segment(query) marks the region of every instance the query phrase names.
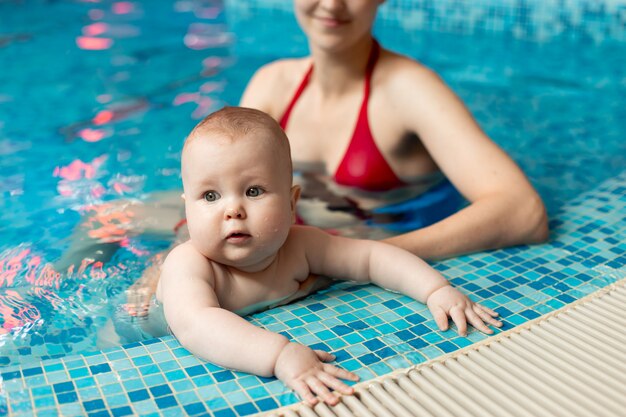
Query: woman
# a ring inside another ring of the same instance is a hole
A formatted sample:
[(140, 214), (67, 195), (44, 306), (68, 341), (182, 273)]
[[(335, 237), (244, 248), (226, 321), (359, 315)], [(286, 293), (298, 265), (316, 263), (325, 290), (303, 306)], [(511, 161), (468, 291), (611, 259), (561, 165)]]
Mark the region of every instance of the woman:
[(262, 67), (254, 76), (243, 95), (240, 105), (265, 111), (281, 123), (291, 143), (293, 159), (301, 166), (320, 165), (339, 183), (377, 193), (380, 201), (386, 201), (389, 196), (406, 198), (440, 170), (469, 202), (467, 207), (431, 225), (386, 239), (390, 243), (409, 250), (421, 257), (431, 259), (512, 245), (541, 242), (548, 238), (547, 218), (543, 203), (522, 172), (510, 158), (485, 135), (462, 103), (437, 75), (417, 62), (380, 47), (371, 34), (377, 10), (384, 0), (294, 0), (296, 17), (308, 40), (311, 57), (280, 60)]

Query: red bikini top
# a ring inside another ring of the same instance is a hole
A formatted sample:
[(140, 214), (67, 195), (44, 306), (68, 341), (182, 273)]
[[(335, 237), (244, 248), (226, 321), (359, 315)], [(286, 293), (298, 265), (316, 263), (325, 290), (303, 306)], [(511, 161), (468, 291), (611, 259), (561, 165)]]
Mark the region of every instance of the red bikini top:
[[(375, 39), (367, 64), (365, 77), (364, 96), (354, 131), (347, 150), (333, 178), (338, 184), (355, 187), (370, 191), (385, 191), (407, 184), (398, 178), (382, 155), (375, 142), (371, 132), (368, 119), (367, 108), (369, 99), (371, 78), (373, 70), (379, 55), (380, 48), (378, 43)], [(280, 125), (285, 131), (292, 109), (308, 84), (314, 67), (311, 65), (280, 121)]]

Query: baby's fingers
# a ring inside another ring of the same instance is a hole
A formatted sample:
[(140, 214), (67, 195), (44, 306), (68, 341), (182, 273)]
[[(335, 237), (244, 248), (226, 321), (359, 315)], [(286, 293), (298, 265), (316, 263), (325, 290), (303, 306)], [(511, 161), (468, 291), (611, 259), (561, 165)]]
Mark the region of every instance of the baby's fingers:
[(314, 405), (317, 404), (318, 400), (309, 387), (303, 380), (297, 380), (293, 382), (292, 387), (301, 398), (310, 405)]
[(438, 327), (441, 331), (444, 331), (448, 329), (448, 316), (444, 310), (438, 307), (431, 309), (432, 314), (435, 321)]
[(491, 309), (478, 303), (474, 303), (475, 311), (476, 311), (476, 308), (482, 311), (483, 312), (485, 312), (492, 317), (496, 317), (500, 314)]
[(484, 333), (488, 334), (492, 334), (493, 330), (488, 327), (479, 316), (475, 311), (470, 308), (466, 309), (466, 315), (469, 322), (473, 327)]
[(467, 332), (467, 327), (466, 314), (460, 306), (455, 306), (450, 309), (450, 316), (456, 325), (458, 330), (458, 334), (462, 336), (466, 336)]
[(328, 364), (324, 364), (324, 371), (329, 374), (337, 378), (349, 380), (354, 381), (359, 381), (359, 376), (353, 373), (341, 368)]
[[(336, 405), (339, 401), (339, 400), (336, 394), (331, 393), (326, 384), (316, 376), (310, 376), (306, 381), (310, 389), (324, 402), (330, 405)], [(320, 376), (324, 374), (322, 373)]]
[(321, 373), (318, 377), (325, 385), (333, 389), (333, 390), (342, 394), (349, 395), (354, 393), (354, 389), (338, 379), (333, 376), (326, 373)]
[(335, 360), (335, 356), (332, 354), (328, 352), (321, 350), (314, 350), (314, 352), (321, 361), (325, 362), (329, 362)]
[(473, 311), (481, 318), (483, 322), (490, 324), (497, 327), (501, 327), (503, 323), (499, 320), (495, 319), (498, 314), (492, 310), (479, 304), (474, 304)]
[(355, 382), (359, 380), (359, 376), (353, 373), (329, 364), (324, 364), (324, 372), (335, 378), (344, 379)]

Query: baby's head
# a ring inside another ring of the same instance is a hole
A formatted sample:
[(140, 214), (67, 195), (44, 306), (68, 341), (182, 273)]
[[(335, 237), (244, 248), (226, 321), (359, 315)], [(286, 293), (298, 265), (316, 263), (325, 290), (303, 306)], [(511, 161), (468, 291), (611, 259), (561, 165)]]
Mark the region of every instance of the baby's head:
[(217, 262), (249, 271), (262, 269), (269, 264), (285, 241), (295, 218), (295, 205), (299, 195), (299, 188), (292, 186), (292, 166), (288, 139), (278, 124), (268, 115), (258, 110), (236, 107), (227, 107), (208, 116), (195, 127), (185, 141), (182, 157), (182, 176), (187, 220), (192, 244), (203, 255)]

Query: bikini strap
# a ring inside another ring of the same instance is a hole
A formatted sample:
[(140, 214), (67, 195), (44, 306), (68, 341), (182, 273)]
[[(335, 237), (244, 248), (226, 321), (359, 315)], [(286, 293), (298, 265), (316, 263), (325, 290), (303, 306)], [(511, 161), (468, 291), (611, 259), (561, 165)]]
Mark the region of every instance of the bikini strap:
[(184, 226), (187, 224), (187, 220), (185, 217), (177, 222), (173, 229), (175, 235), (177, 235), (179, 230)]
[(372, 75), (380, 53), (380, 46), (374, 38), (365, 72), (364, 93), (360, 109), (352, 137), (343, 157), (334, 174), (334, 179), (338, 184), (350, 186), (372, 191), (385, 191), (405, 184), (393, 171), (379, 149), (374, 139), (370, 128), (368, 114), (368, 107)]
[[(285, 130), (291, 113), (297, 101), (309, 83), (313, 70), (313, 65), (312, 63), (302, 80), (290, 102), (279, 122), (282, 129)], [(369, 97), (370, 87), (370, 81), (376, 61), (378, 60), (380, 50), (380, 46), (376, 39), (373, 39), (373, 43), (372, 47), (366, 68), (365, 87), (365, 99), (363, 105), (367, 106), (367, 98)]]
[(364, 98), (362, 104), (362, 108), (367, 108), (368, 100), (370, 92), (371, 80), (372, 74), (377, 61), (380, 54), (380, 46), (376, 39), (373, 39), (372, 49), (370, 54), (366, 68), (365, 77)]
[(286, 110), (280, 120), (279, 123), (282, 129), (285, 130), (290, 116), (290, 114), (297, 101), (308, 84), (312, 74), (313, 70), (313, 64), (311, 64), (308, 70), (295, 93)]

